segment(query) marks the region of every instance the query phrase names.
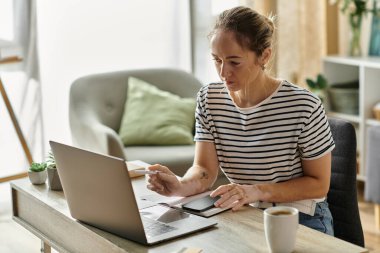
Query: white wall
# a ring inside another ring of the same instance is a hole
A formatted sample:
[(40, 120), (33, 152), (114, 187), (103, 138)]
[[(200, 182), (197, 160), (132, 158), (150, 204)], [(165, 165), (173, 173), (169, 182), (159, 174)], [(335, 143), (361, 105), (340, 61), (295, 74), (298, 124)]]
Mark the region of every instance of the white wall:
[(219, 82), (220, 79), (215, 67), (211, 54), (210, 42), (208, 38), (209, 33), (211, 32), (215, 24), (217, 16), (223, 11), (240, 5), (252, 7), (253, 3), (252, 0), (190, 0), (191, 2), (193, 14), (192, 26), (192, 31), (193, 35), (192, 39), (193, 45), (193, 70), (194, 74), (204, 85), (213, 82)]
[(13, 7), (12, 0), (0, 0), (0, 38), (8, 40), (12, 40), (13, 38), (13, 22), (12, 9)]
[(46, 146), (50, 139), (71, 143), (71, 138), (68, 119), (68, 96), (71, 83), (77, 78), (86, 74), (129, 69), (161, 67), (171, 67), (180, 68), (186, 71), (190, 71), (190, 47), (188, 1), (164, 0), (69, 0), (62, 1), (54, 0), (39, 0), (37, 7), (41, 77), (43, 93), (43, 99)]

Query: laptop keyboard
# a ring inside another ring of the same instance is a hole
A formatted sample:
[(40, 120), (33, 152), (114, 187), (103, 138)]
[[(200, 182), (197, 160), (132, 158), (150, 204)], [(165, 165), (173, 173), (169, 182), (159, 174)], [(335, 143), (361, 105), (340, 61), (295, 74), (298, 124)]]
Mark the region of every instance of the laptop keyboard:
[(177, 229), (177, 228), (170, 226), (158, 221), (146, 218), (142, 216), (142, 219), (144, 227), (145, 232), (147, 237), (152, 237), (166, 233)]

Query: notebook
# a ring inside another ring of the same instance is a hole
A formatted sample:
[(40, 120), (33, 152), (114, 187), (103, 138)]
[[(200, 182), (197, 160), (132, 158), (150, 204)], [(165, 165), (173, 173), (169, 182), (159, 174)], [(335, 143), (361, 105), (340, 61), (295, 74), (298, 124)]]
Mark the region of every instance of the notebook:
[(50, 140), (50, 145), (56, 161), (58, 171), (69, 208), (72, 217), (85, 223), (133, 241), (143, 244), (153, 244), (211, 227), (217, 224), (214, 220), (201, 217), (168, 206), (158, 205), (150, 206), (139, 210), (133, 189), (126, 162), (122, 159), (92, 152), (56, 142)]
[(148, 195), (144, 195), (139, 198), (143, 201), (141, 202), (147, 201), (147, 206), (149, 204), (148, 203), (152, 203), (164, 205), (168, 206), (172, 208), (179, 209), (189, 213), (200, 216), (205, 217), (210, 217), (230, 209), (230, 207), (226, 207), (222, 208), (218, 207), (214, 207), (204, 211), (193, 211), (189, 209), (185, 209), (183, 210), (183, 206), (190, 202), (201, 199), (207, 196), (209, 196), (212, 191), (208, 191), (194, 195), (186, 197), (179, 197), (175, 196), (171, 197), (168, 197), (154, 193)]

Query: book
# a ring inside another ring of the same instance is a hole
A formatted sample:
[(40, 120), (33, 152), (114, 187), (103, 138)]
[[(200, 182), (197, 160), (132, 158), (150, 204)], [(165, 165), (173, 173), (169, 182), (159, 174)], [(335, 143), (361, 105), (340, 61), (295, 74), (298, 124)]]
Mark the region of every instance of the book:
[(151, 165), (140, 160), (134, 160), (132, 161), (128, 161), (126, 162), (128, 170), (128, 171), (130, 178), (136, 178), (134, 177), (144, 176), (144, 174), (140, 174), (135, 172), (137, 170), (142, 170), (147, 169), (145, 168)]
[(18, 44), (11, 41), (5, 40), (0, 39), (0, 61), (3, 62), (9, 61), (10, 59), (14, 60), (15, 59), (21, 59), (23, 56), (23, 51), (21, 45)]
[(174, 208), (183, 210), (185, 212), (204, 217), (210, 217), (214, 215), (230, 209), (231, 208), (224, 208), (214, 207), (205, 211), (201, 212), (199, 212), (188, 210), (183, 209), (182, 206), (187, 203), (194, 200), (199, 199), (208, 195), (213, 191), (208, 191), (194, 195), (186, 197), (180, 197), (176, 196), (172, 197), (168, 197), (154, 193), (149, 195), (141, 196), (140, 199), (152, 203), (164, 205)]

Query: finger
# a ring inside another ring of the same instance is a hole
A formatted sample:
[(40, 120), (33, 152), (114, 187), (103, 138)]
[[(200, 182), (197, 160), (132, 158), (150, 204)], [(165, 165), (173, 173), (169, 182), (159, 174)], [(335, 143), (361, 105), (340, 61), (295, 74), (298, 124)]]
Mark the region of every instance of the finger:
[(151, 178), (149, 177), (147, 181), (149, 183), (151, 183), (157, 181), (156, 178)]
[(215, 206), (220, 206), (224, 203), (229, 199), (230, 199), (232, 195), (231, 192), (232, 191), (228, 191), (228, 190), (224, 192), (220, 195), (219, 194), (220, 198), (220, 199), (215, 202)]
[(158, 175), (149, 175), (148, 173), (147, 177), (148, 176), (147, 180), (148, 178), (148, 182), (151, 181), (158, 181), (159, 180), (157, 176)]
[(173, 183), (179, 180), (177, 178), (175, 175), (163, 173), (159, 173), (158, 175), (157, 173), (157, 179), (162, 181), (165, 182), (169, 182)]
[(222, 194), (222, 198), (218, 200), (216, 204), (220, 206), (220, 207), (224, 207), (231, 206), (231, 203), (233, 203), (237, 201), (244, 200), (244, 193), (242, 189), (236, 185), (233, 185), (228, 192), (223, 195)]
[(164, 187), (164, 183), (160, 180), (154, 179), (148, 179), (148, 184), (149, 184), (155, 187), (162, 188)]
[(160, 173), (156, 175), (150, 175), (148, 182), (154, 184), (152, 183), (162, 184), (160, 185), (165, 185), (167, 183), (173, 183), (177, 180), (175, 176), (166, 174), (164, 173)]
[(246, 204), (247, 200), (247, 198), (243, 189), (239, 187), (236, 188), (237, 192), (237, 193), (239, 200), (236, 204), (235, 202), (234, 208), (233, 206), (232, 211), (236, 211), (240, 209), (241, 209), (242, 206)]
[(164, 189), (164, 186), (162, 184), (155, 182), (154, 182), (149, 185), (158, 189)]
[(147, 174), (146, 176), (150, 179), (156, 179), (157, 178), (157, 174)]
[(229, 185), (224, 185), (218, 188), (221, 198), (217, 201), (215, 202), (215, 206), (219, 206), (225, 202), (234, 195), (235, 195), (239, 194), (238, 190), (239, 188), (234, 184), (227, 184)]
[(172, 174), (172, 173), (169, 168), (168, 168), (165, 166), (159, 164), (155, 164), (150, 166), (149, 167), (148, 165), (147, 170), (158, 171), (165, 173)]
[(164, 189), (159, 187), (157, 187), (153, 185), (147, 185), (147, 187), (148, 189), (156, 192), (159, 193), (163, 191), (164, 191)]
[(149, 178), (148, 181), (148, 183), (152, 184), (159, 183), (160, 183), (158, 179), (156, 178)]
[(231, 196), (227, 199), (227, 200), (220, 204), (221, 209), (222, 208), (235, 206), (234, 205), (234, 203), (238, 201), (239, 201), (240, 197), (237, 195), (233, 195)]
[(227, 191), (225, 194), (221, 195), (221, 198), (217, 201), (215, 203), (216, 206), (224, 208), (230, 205), (231, 201), (233, 202), (239, 199), (237, 194), (232, 194), (232, 192), (231, 191)]
[(211, 197), (214, 197), (222, 195), (226, 193), (230, 189), (230, 185), (224, 185), (220, 186), (212, 192), (210, 194)]
[(220, 196), (220, 198), (213, 204), (217, 207), (219, 207), (226, 201), (230, 198), (230, 195), (228, 191), (224, 193), (218, 196)]
[(241, 192), (236, 189), (235, 189), (231, 191), (229, 191), (230, 197), (231, 198), (233, 197), (238, 199), (238, 200), (242, 199), (242, 195)]
[(150, 182), (149, 186), (159, 189), (163, 189), (164, 187), (162, 184), (155, 182), (151, 183)]

